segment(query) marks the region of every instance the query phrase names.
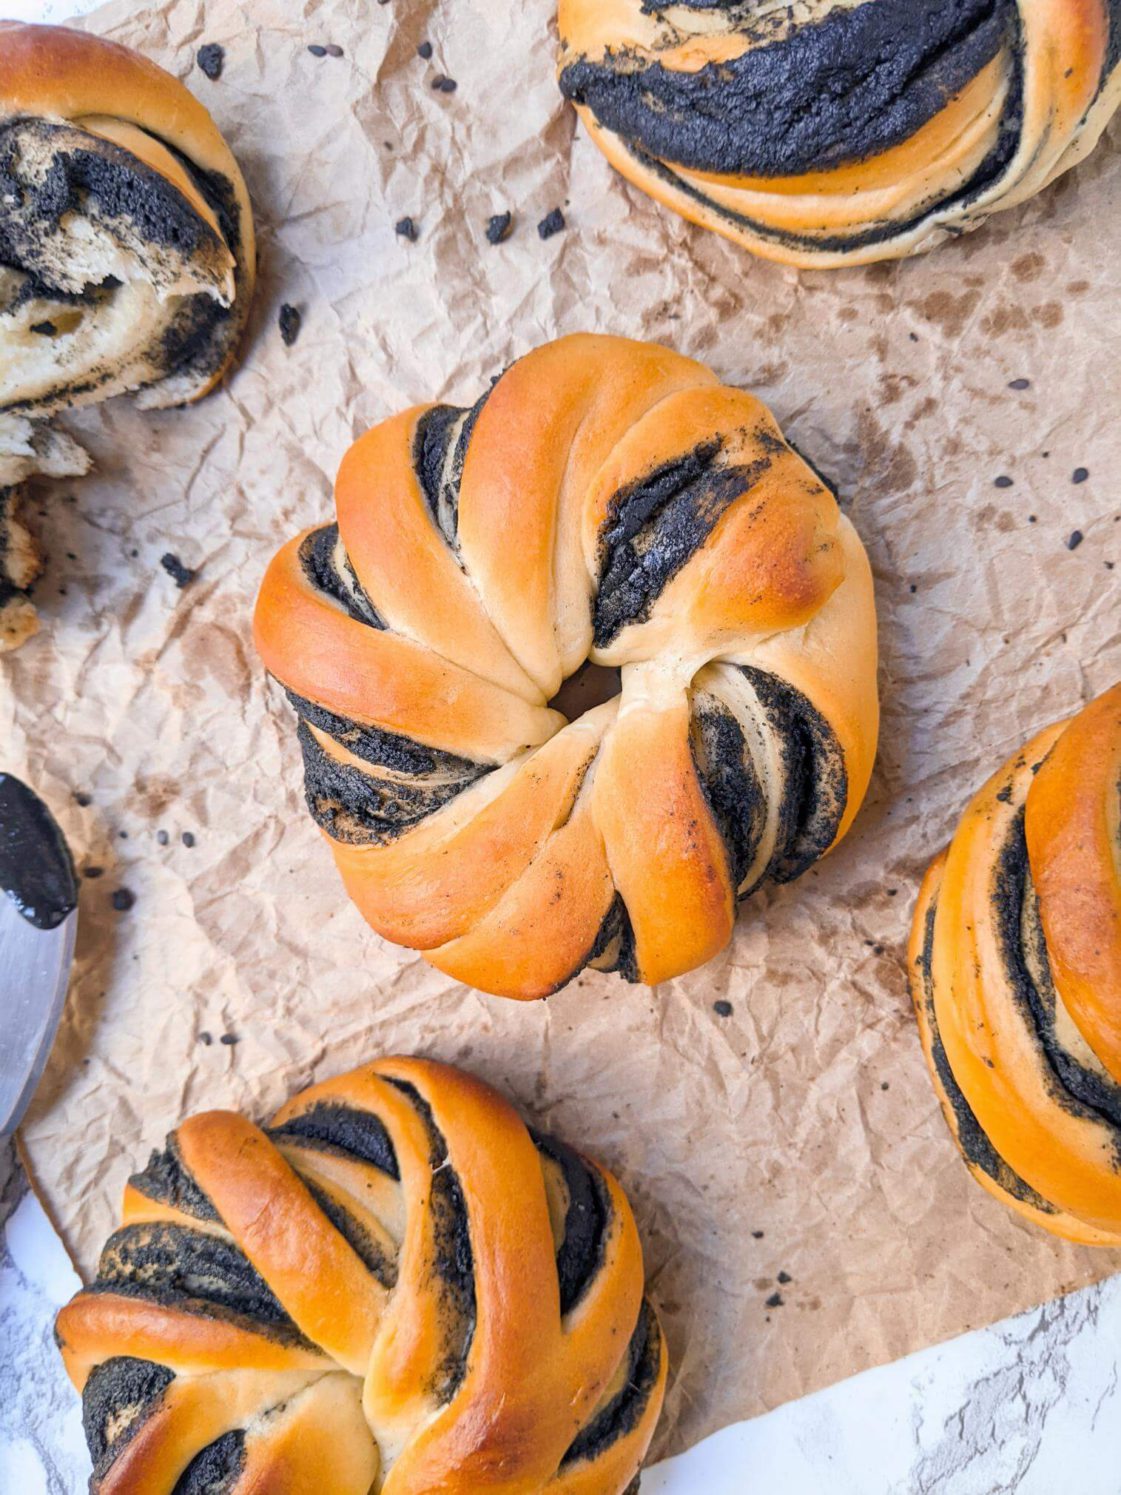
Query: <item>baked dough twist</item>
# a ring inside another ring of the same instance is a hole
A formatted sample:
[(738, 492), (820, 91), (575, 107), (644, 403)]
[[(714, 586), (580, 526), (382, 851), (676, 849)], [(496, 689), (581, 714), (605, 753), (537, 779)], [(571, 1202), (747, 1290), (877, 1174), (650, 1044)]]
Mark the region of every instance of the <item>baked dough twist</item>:
[[(765, 406), (695, 362), (655, 345), (580, 334), (542, 347), (512, 365), (471, 410), (432, 404), (411, 409), (369, 431), (346, 453), (336, 484), (337, 523), (304, 532), (273, 558), (258, 598), (254, 636), (266, 667), (285, 687), (299, 715), (309, 808), (328, 837), (348, 892), (373, 927), (458, 979), (495, 994), (536, 998), (557, 989), (589, 963), (651, 984), (693, 969), (730, 940), (737, 901), (764, 881), (796, 878), (846, 832), (866, 790), (877, 735), (876, 638), (870, 569), (859, 539), (831, 493), (786, 442)], [(586, 660), (621, 671), (621, 694), (570, 723), (547, 703)]]
[(1121, 1245), (1121, 684), (1069, 719), (1039, 733), (986, 783), (967, 809), (948, 848), (932, 864), (921, 888), (910, 945), (912, 986), (923, 1047), (948, 1124), (973, 1175), (987, 1190), (1024, 1216), (1062, 1236), (1089, 1244)]
[[(256, 275), (253, 218), (242, 174), (210, 115), (180, 82), (150, 61), (108, 40), (64, 28), (0, 21), (0, 489), (15, 488), (15, 461), (61, 444), (41, 423), (58, 411), (134, 390), (141, 406), (164, 407), (200, 398), (217, 383), (232, 360), (248, 314)], [(22, 582), (0, 580), (0, 650), (16, 646), (38, 626), (26, 592), (41, 563), (34, 543), (17, 530), (15, 542), (31, 547)], [(23, 477), (85, 470), (69, 443), (67, 463), (22, 461)], [(12, 493), (0, 503), (14, 510), (20, 495)], [(10, 526), (0, 514), (0, 544)]]
[(629, 1206), (617, 1182), (601, 1167), (554, 1140), (531, 1133), (500, 1095), (456, 1069), (420, 1059), (388, 1059), (301, 1092), (262, 1129), (233, 1112), (209, 1112), (185, 1121), (126, 1188), (120, 1229), (107, 1241), (96, 1280), (59, 1313), (56, 1329), (67, 1370), (81, 1394), (96, 1495), (250, 1495), (432, 1495), (621, 1495), (637, 1474), (661, 1408), (667, 1364), (657, 1317), (643, 1296), (642, 1249)]
[(575, 104), (593, 139), (621, 173), (656, 199), (766, 258), (797, 265), (828, 267), (902, 257), (975, 227), (992, 213), (1026, 200), (1089, 153), (1121, 99), (1121, 10), (1113, 0), (801, 0), (796, 4), (740, 4), (693, 0), (665, 6), (638, 0), (559, 0), (560, 88)]

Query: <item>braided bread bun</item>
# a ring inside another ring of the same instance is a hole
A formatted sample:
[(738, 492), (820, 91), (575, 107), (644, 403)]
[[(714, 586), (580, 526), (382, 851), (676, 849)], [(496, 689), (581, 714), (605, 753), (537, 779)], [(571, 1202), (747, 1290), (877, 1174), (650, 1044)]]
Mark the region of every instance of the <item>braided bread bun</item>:
[(125, 1191), (121, 1227), (105, 1245), (96, 1281), (60, 1311), (56, 1331), (68, 1373), (81, 1393), (96, 1495), (355, 1495), (484, 1495), (619, 1495), (632, 1484), (652, 1435), (664, 1394), (666, 1358), (657, 1318), (643, 1296), (642, 1249), (627, 1200), (608, 1172), (554, 1140), (531, 1133), (501, 1096), (458, 1070), (421, 1059), (388, 1059), (301, 1092), (262, 1129), (232, 1112), (209, 1112), (184, 1122)]
[[(589, 964), (652, 984), (693, 969), (727, 944), (737, 901), (764, 881), (796, 878), (846, 832), (866, 789), (877, 737), (876, 638), (870, 571), (861, 543), (830, 492), (785, 441), (765, 406), (696, 363), (658, 346), (583, 334), (544, 346), (512, 365), (470, 411), (438, 404), (413, 408), (367, 432), (344, 457), (336, 485), (337, 523), (303, 533), (273, 558), (258, 598), (254, 631), (262, 660), (297, 708), (309, 808), (330, 842), (347, 890), (372, 927), (458, 979), (495, 994), (524, 998), (548, 995)], [(621, 671), (621, 694), (570, 722), (547, 702), (587, 660)]]
[(948, 1124), (972, 1173), (986, 1189), (1021, 1214), (1061, 1236), (1089, 1244), (1121, 1245), (1121, 777), (1121, 688), (1119, 684), (1072, 718), (1042, 731), (989, 780), (968, 807), (947, 850), (932, 863), (921, 889), (909, 950), (913, 992), (923, 1047)]
[(923, 251), (1030, 197), (1090, 152), (1121, 98), (1121, 20), (1114, 0), (803, 0), (798, 5), (730, 5), (714, 0), (681, 0), (666, 7), (637, 0), (559, 0), (560, 83), (599, 147), (624, 176), (674, 210), (767, 258), (807, 267), (865, 263)]
[(180, 82), (150, 61), (113, 42), (64, 28), (0, 22), (0, 409), (37, 417), (134, 389), (142, 405), (163, 407), (198, 398), (216, 384), (232, 357), (249, 308), (255, 273), (254, 224), (242, 174), (210, 115)]

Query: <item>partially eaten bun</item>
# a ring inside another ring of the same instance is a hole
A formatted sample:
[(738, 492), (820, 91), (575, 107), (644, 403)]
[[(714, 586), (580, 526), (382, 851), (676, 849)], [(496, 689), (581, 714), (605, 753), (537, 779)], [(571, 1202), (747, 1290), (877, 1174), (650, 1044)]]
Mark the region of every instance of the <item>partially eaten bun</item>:
[[(219, 381), (233, 357), (248, 314), (254, 283), (255, 248), (251, 208), (240, 169), (207, 111), (176, 78), (127, 49), (97, 37), (63, 28), (0, 22), (0, 418), (19, 416), (41, 421), (63, 410), (133, 391), (142, 407), (167, 407), (200, 398)], [(9, 451), (0, 432), (0, 483), (5, 494), (34, 471), (51, 473), (56, 457), (12, 479), (4, 464)], [(28, 434), (16, 432), (15, 456), (27, 459)], [(42, 454), (51, 443), (40, 429), (30, 446)], [(81, 471), (71, 448), (64, 472)], [(13, 500), (6, 499), (3, 523), (10, 529)], [(21, 640), (0, 633), (0, 649)]]

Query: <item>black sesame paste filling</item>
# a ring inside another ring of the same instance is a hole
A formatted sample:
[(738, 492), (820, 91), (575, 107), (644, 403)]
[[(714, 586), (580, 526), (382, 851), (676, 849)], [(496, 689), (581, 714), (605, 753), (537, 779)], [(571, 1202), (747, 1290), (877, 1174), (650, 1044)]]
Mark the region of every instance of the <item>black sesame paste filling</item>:
[[(26, 277), (22, 298), (41, 297), (65, 307), (97, 305), (121, 285), (114, 275), (78, 293), (52, 285), (48, 247), (67, 214), (95, 213), (102, 221), (127, 223), (142, 242), (176, 251), (186, 258), (215, 249), (216, 233), (172, 183), (124, 148), (100, 137), (83, 147), (81, 129), (40, 119), (17, 118), (0, 128), (0, 198), (18, 205), (18, 210), (0, 216), (0, 263)], [(137, 355), (147, 358), (166, 378), (187, 370), (202, 376), (216, 372), (224, 359), (232, 324), (232, 309), (204, 291), (180, 297), (170, 321), (159, 331), (158, 342)], [(216, 217), (220, 238), (235, 257), (235, 285), (241, 287), (247, 274), (240, 257), (241, 237), (240, 210), (232, 184), (222, 174), (199, 171), (179, 150), (149, 132), (178, 161)], [(42, 178), (33, 182), (21, 167), (22, 146), (31, 139), (52, 154)], [(65, 393), (72, 398), (94, 391), (112, 378), (109, 370), (67, 384)], [(9, 408), (19, 410), (26, 402), (15, 402)], [(53, 323), (42, 324), (53, 335)]]
[(558, 1165), (564, 1177), (568, 1195), (563, 1237), (556, 1253), (556, 1260), (562, 1316), (568, 1314), (580, 1301), (602, 1264), (605, 1236), (611, 1217), (610, 1198), (600, 1175), (571, 1149), (552, 1138), (530, 1132), (538, 1151)]
[(371, 602), (340, 542), (338, 523), (331, 523), (307, 535), (301, 544), (298, 555), (301, 567), (310, 584), (340, 604), (352, 619), (378, 629), (384, 629), (386, 625)]
[(692, 452), (665, 464), (618, 491), (611, 500), (599, 537), (600, 577), (593, 613), (594, 643), (604, 649), (626, 625), (644, 621), (665, 587), (701, 548), (728, 507), (759, 480), (772, 463), (769, 455), (749, 465), (722, 465), (719, 460), (722, 442), (718, 437), (699, 444)]
[(602, 972), (617, 972), (630, 983), (638, 983), (640, 979), (638, 972), (633, 929), (628, 911), (621, 895), (617, 893), (603, 921), (587, 960), (587, 964)]
[(84, 1433), (95, 1470), (95, 1476), (100, 1476), (157, 1407), (167, 1388), (175, 1378), (172, 1370), (155, 1362), (128, 1356), (117, 1356), (104, 1361), (91, 1370), (82, 1393), (82, 1420)]
[(408, 1097), (425, 1126), (430, 1141), (429, 1160), (432, 1171), (429, 1200), (433, 1233), (433, 1272), (438, 1282), (443, 1310), (439, 1318), (443, 1332), (443, 1343), (432, 1380), (431, 1393), (439, 1404), (444, 1405), (454, 1396), (465, 1375), (476, 1324), (476, 1304), (473, 1256), (467, 1207), (458, 1176), (451, 1165), (446, 1140), (434, 1121), (431, 1107), (410, 1082), (387, 1076), (388, 1082)]
[(382, 1242), (340, 1202), (311, 1180), (303, 1177), (303, 1182), (312, 1198), (333, 1227), (343, 1238), (382, 1287), (389, 1290), (397, 1283), (397, 1258), (388, 1252)]
[(848, 782), (843, 750), (830, 724), (800, 691), (766, 671), (747, 666), (740, 668), (755, 692), (781, 747), (784, 770), (784, 790), (779, 812), (779, 830), (772, 859), (765, 875), (777, 882), (789, 882), (800, 876), (834, 843), (848, 799)]
[(1011, 41), (1014, 6), (1010, 0), (879, 0), (832, 9), (822, 21), (798, 25), (781, 41), (749, 48), (738, 58), (682, 73), (622, 50), (595, 62), (583, 58), (564, 67), (559, 84), (566, 97), (589, 108), (601, 125), (644, 154), (687, 169), (757, 177), (796, 176), (874, 157), (913, 137)]
[(661, 1335), (657, 1320), (649, 1303), (644, 1300), (628, 1349), (628, 1373), (623, 1387), (581, 1431), (565, 1453), (560, 1466), (562, 1470), (577, 1462), (594, 1459), (637, 1427), (646, 1411), (658, 1380), (661, 1355)]
[(145, 1169), (131, 1176), (129, 1184), (147, 1198), (201, 1221), (217, 1223), (220, 1217), (211, 1199), (201, 1188), (182, 1160), (176, 1135), (172, 1133), (167, 1137), (164, 1152), (153, 1150)]
[[(1055, 1027), (1057, 995), (1054, 988), (1029, 867), (1022, 807), (1013, 821), (995, 869), (992, 897), (996, 926), (1003, 962), (1022, 1017), (1036, 1036), (1050, 1069), (1049, 1088), (1052, 1097), (1071, 1114), (1105, 1123), (1113, 1132), (1112, 1144), (1116, 1165), (1121, 1169), (1121, 1087), (1083, 1066), (1058, 1040)], [(1030, 898), (1031, 919), (1026, 921), (1024, 914)], [(1043, 988), (1033, 978), (1032, 969), (1038, 974)]]
[(292, 1341), (303, 1340), (300, 1332), (266, 1282), (236, 1245), (215, 1235), (170, 1222), (149, 1222), (121, 1228), (108, 1239), (100, 1260), (97, 1279), (89, 1291), (118, 1293), (190, 1310), (204, 1304), (208, 1312), (218, 1310), (251, 1322), (255, 1328)]
[(174, 1486), (171, 1495), (231, 1495), (243, 1471), (246, 1459), (245, 1434), (240, 1430), (233, 1430), (222, 1435), (204, 1448), (192, 1459)]
[(727, 851), (731, 881), (737, 892), (741, 890), (750, 868), (754, 865), (767, 822), (767, 804), (740, 721), (726, 704), (710, 693), (697, 690), (693, 694), (690, 733), (690, 743), (695, 772)]
[(1108, 0), (1107, 6), (1109, 33), (1106, 61), (1103, 70), (1101, 85), (1102, 90), (1109, 81), (1112, 73), (1121, 63), (1121, 0)]
[[(643, 168), (664, 181), (667, 186), (726, 221), (729, 225), (767, 241), (792, 247), (839, 253), (876, 245), (904, 236), (923, 225), (931, 215), (966, 206), (1000, 181), (1009, 167), (1020, 144), (1023, 102), (1023, 68), (1020, 24), (1017, 12), (1010, 21), (1016, 40), (1011, 52), (1012, 74), (997, 140), (972, 177), (946, 196), (923, 204), (910, 219), (898, 222), (889, 219), (860, 230), (830, 235), (801, 234), (777, 229), (732, 208), (703, 191), (640, 146), (623, 141), (624, 146)], [(948, 232), (955, 231), (952, 225), (945, 225)]]
[(957, 1139), (962, 1152), (967, 1161), (986, 1175), (1006, 1194), (1047, 1214), (1057, 1214), (1056, 1207), (1040, 1195), (1008, 1165), (992, 1145), (955, 1078), (941, 1038), (935, 1007), (932, 968), (937, 899), (933, 897), (925, 915), (923, 949), (920, 957), (921, 995), (923, 1011), (930, 1037), (932, 1062), (943, 1092), (955, 1118)]
[(487, 767), (442, 750), (431, 748), (403, 735), (364, 725), (332, 712), (286, 688), (286, 696), (301, 718), (336, 740), (353, 755), (376, 766), (401, 774), (422, 776), (437, 773), (476, 777), (487, 771)]
[(379, 1117), (370, 1112), (337, 1102), (322, 1101), (267, 1132), (271, 1139), (277, 1142), (289, 1141), (301, 1146), (347, 1158), (355, 1158), (374, 1167), (397, 1182), (400, 1178), (398, 1160), (388, 1131)]
[(431, 784), (376, 777), (351, 764), (341, 763), (326, 752), (303, 721), (297, 727), (305, 771), (305, 801), (314, 820), (333, 840), (356, 845), (383, 845), (403, 834), (464, 790), (477, 775)]
[[(449, 471), (449, 454), (456, 424), (468, 413), (462, 406), (438, 405), (425, 413), (419, 420), (414, 439), (413, 463), (420, 486), (433, 519), (449, 544), (454, 546), (457, 529), (458, 505), (458, 483), (462, 470), (462, 458), (458, 461), (459, 471), (453, 478)], [(450, 472), (456, 471), (454, 460)]]

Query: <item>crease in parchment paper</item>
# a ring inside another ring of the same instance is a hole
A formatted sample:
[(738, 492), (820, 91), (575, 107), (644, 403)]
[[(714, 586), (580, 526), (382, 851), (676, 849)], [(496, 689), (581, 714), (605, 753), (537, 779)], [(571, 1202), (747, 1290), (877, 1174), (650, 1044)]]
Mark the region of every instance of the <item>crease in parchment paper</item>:
[[(94, 476), (42, 492), (50, 568), (37, 595), (43, 632), (0, 666), (0, 758), (48, 798), (84, 868), (76, 970), (61, 1034), (22, 1139), (33, 1175), (83, 1273), (92, 1271), (128, 1174), (184, 1113), (231, 1106), (261, 1117), (298, 1087), (389, 1051), (420, 1051), (462, 1063), (506, 1090), (537, 1121), (616, 1168), (635, 1204), (674, 1371), (655, 1454), (673, 1453), (721, 1425), (1090, 1281), (1117, 1268), (1116, 1255), (1071, 1247), (1019, 1223), (972, 1183), (949, 1140), (922, 1063), (907, 996), (903, 951), (917, 880), (975, 788), (1030, 733), (1114, 681), (1121, 665), (1115, 563), (1121, 564), (1119, 387), (1121, 166), (1116, 134), (1056, 188), (929, 258), (861, 271), (797, 273), (757, 261), (654, 206), (615, 176), (562, 103), (553, 80), (552, 0), (369, 4), (367, 0), (260, 0), (246, 16), (231, 0), (110, 5), (83, 24), (137, 47), (183, 77), (213, 112), (243, 165), (259, 218), (261, 285), (241, 368), (221, 390), (192, 409), (140, 414), (125, 400), (65, 420), (96, 457)], [(727, 950), (704, 969), (652, 991), (589, 971), (545, 1004), (518, 1005), (473, 994), (372, 934), (349, 904), (304, 804), (291, 711), (254, 658), (250, 610), (267, 559), (296, 529), (330, 517), (332, 474), (351, 439), (375, 421), (424, 399), (471, 403), (501, 368), (539, 342), (575, 330), (601, 330), (666, 342), (764, 398), (795, 443), (834, 481), (873, 559), (880, 619), (883, 744), (868, 800), (844, 844), (797, 883), (753, 897)], [(193, 65), (203, 41), (226, 48), (218, 82)], [(301, 310), (299, 339), (286, 348), (276, 323), (282, 302)], [(170, 550), (199, 575), (180, 591), (158, 562)], [(487, 219), (509, 209), (515, 228), (501, 245), (486, 242)], [(543, 242), (535, 225), (558, 206), (568, 227)], [(307, 44), (331, 42), (345, 55), (314, 58)], [(393, 231), (405, 215), (418, 225), (416, 243)], [(125, 913), (110, 901), (121, 887), (136, 895)]]

